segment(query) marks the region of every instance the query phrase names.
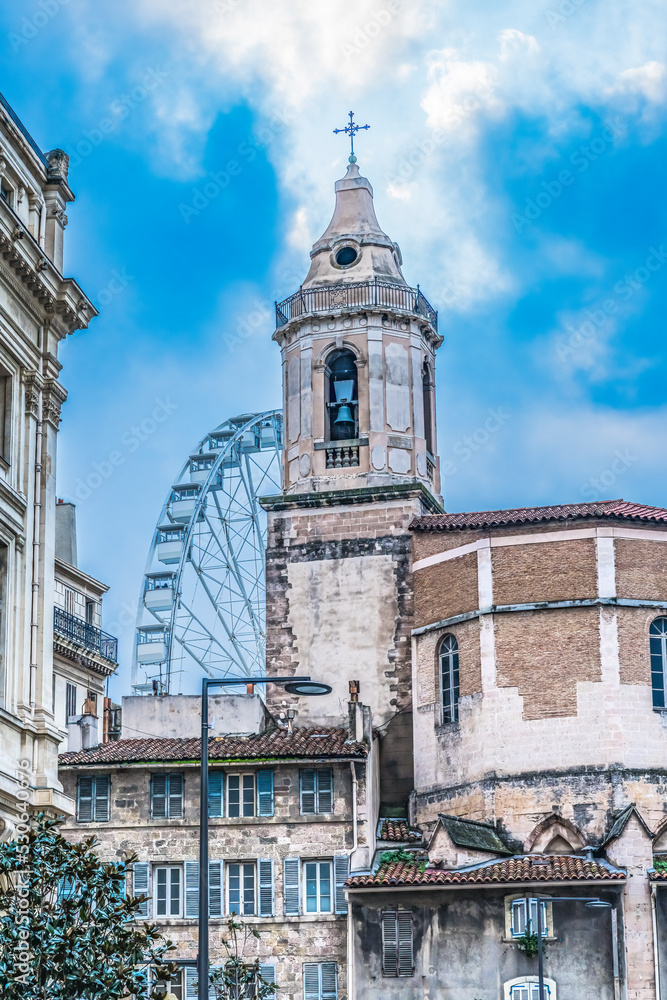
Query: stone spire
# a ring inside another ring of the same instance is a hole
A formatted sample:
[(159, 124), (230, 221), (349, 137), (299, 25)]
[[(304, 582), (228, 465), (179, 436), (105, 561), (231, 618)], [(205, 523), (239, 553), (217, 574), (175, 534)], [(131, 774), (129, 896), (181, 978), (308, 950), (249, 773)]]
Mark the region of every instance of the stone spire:
[(350, 162), (345, 177), (335, 183), (336, 203), (332, 218), (322, 237), (314, 244), (311, 253), (311, 267), (303, 284), (303, 288), (377, 279), (382, 281), (406, 285), (400, 266), (402, 261), (399, 247), (381, 229), (375, 214), (372, 186), (367, 178), (361, 176), (356, 162)]

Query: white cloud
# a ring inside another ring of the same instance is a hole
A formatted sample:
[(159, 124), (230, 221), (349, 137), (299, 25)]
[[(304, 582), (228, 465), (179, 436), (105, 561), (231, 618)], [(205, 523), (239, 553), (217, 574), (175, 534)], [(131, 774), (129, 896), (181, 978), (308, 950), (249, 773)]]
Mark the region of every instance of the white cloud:
[(540, 51), (540, 47), (536, 39), (531, 35), (527, 35), (516, 29), (505, 29), (499, 34), (499, 39), (501, 44), (499, 57), (502, 61), (506, 61), (518, 52), (531, 53), (536, 53)]
[(625, 70), (619, 74), (617, 86), (612, 88), (612, 92), (629, 93), (642, 96), (647, 100), (655, 104), (663, 103), (667, 98), (667, 69), (663, 63), (653, 60), (642, 66)]

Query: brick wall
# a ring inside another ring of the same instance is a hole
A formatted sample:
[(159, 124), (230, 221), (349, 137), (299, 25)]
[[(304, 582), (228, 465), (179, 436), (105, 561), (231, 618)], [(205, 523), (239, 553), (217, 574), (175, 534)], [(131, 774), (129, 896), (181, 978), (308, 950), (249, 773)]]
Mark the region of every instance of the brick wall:
[(646, 540), (616, 539), (615, 544), (617, 591), (619, 597), (640, 598), (667, 601), (667, 545), (663, 542)]
[(523, 698), (523, 714), (525, 719), (536, 719), (577, 714), (577, 686), (580, 681), (598, 682), (601, 676), (599, 627), (599, 609), (584, 608), (512, 613), (495, 616), (495, 634), (498, 687), (516, 687)]
[(492, 557), (494, 588), (494, 604), (499, 605), (591, 598), (597, 596), (597, 581), (595, 543), (593, 539), (584, 539), (492, 548)]
[(478, 607), (477, 560), (476, 551), (420, 570), (416, 573), (417, 580), (415, 592), (415, 628), (479, 608)]
[(653, 620), (660, 615), (660, 611), (655, 609), (619, 607), (617, 611), (619, 649), (620, 684), (635, 684), (651, 686), (651, 677), (649, 637), (649, 629)]

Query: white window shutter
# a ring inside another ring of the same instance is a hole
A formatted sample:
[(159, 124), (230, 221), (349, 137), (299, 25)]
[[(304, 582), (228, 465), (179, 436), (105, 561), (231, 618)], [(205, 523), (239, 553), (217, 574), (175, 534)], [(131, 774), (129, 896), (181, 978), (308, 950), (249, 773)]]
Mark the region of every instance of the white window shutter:
[(77, 821), (82, 822), (89, 822), (93, 820), (93, 808), (94, 778), (81, 776), (78, 780), (77, 793), (78, 793), (77, 810)]
[(198, 994), (197, 989), (198, 981), (197, 968), (193, 966), (187, 966), (185, 969), (185, 1000), (198, 1000)]
[(257, 812), (258, 816), (273, 816), (274, 810), (274, 795), (273, 791), (274, 777), (273, 770), (267, 769), (258, 769), (256, 776), (257, 802)]
[(196, 861), (186, 861), (184, 864), (184, 914), (186, 918), (197, 918), (199, 914), (199, 863)]
[(285, 915), (300, 915), (300, 869), (301, 863), (299, 858), (284, 858), (283, 886), (284, 906)]
[(259, 903), (258, 912), (260, 916), (274, 916), (274, 884), (273, 859), (258, 859), (258, 873)]
[(315, 793), (316, 785), (316, 773), (314, 769), (305, 769), (300, 772), (301, 814), (314, 814), (316, 811)]
[(397, 915), (395, 911), (382, 911), (382, 974), (386, 977), (396, 977), (398, 974), (398, 928)]
[[(142, 862), (135, 862), (133, 866), (133, 896), (149, 895), (149, 886), (150, 864)], [(140, 906), (138, 914), (147, 918), (150, 914), (150, 900), (146, 899)]]
[(349, 876), (350, 866), (350, 859), (348, 854), (339, 854), (334, 857), (335, 904), (335, 913), (347, 913), (347, 901), (345, 895), (345, 883)]
[(522, 936), (525, 932), (526, 927), (525, 920), (525, 899), (519, 899), (512, 902), (512, 934), (516, 936)]
[(209, 917), (221, 917), (223, 914), (223, 867), (224, 861), (209, 861)]
[(397, 910), (398, 964), (398, 976), (414, 976), (413, 938), (412, 913), (407, 910)]
[(320, 964), (321, 976), (321, 1000), (337, 1000), (337, 962), (325, 962)]
[(152, 818), (167, 818), (167, 802), (166, 795), (167, 783), (166, 776), (157, 774), (152, 776), (151, 783), (151, 814)]
[(333, 773), (331, 769), (326, 769), (317, 771), (317, 813), (324, 814), (333, 812)]
[(96, 822), (108, 822), (109, 818), (110, 780), (109, 775), (102, 775), (95, 778), (95, 807), (94, 814)]
[(321, 1000), (320, 981), (320, 967), (318, 963), (303, 963), (303, 988), (304, 1000)]

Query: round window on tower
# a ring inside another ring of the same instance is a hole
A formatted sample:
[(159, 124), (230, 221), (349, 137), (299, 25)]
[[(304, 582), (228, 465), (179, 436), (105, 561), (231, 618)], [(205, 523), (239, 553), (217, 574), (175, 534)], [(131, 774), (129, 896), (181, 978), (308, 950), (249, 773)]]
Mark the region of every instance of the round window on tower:
[(357, 260), (359, 255), (357, 250), (353, 246), (347, 245), (338, 250), (335, 256), (336, 263), (341, 267), (348, 267), (354, 264)]

